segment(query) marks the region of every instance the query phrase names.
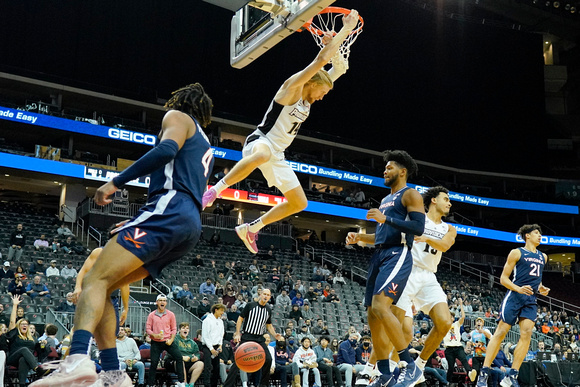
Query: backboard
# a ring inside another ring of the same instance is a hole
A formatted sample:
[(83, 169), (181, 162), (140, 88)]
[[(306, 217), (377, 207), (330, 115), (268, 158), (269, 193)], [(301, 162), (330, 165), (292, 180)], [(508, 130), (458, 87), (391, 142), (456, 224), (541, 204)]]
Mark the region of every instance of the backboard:
[(282, 40), (299, 29), (309, 20), (334, 2), (336, 0), (254, 0), (239, 9), (232, 18), (231, 27), (230, 62), (232, 67), (240, 69), (249, 64)]

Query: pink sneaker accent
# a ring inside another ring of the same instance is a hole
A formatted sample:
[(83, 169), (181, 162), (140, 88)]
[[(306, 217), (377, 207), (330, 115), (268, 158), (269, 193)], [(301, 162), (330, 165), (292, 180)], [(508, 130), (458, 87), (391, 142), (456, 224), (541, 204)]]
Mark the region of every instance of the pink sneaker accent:
[(214, 202), (217, 197), (217, 193), (213, 187), (209, 189), (203, 194), (202, 201), (202, 210), (209, 206), (210, 207), (212, 206)]
[(33, 382), (29, 387), (42, 387), (83, 386), (87, 386), (96, 382), (98, 378), (94, 363), (90, 359), (88, 355), (77, 354), (68, 356), (65, 360), (46, 363), (40, 366), (45, 369), (56, 369), (52, 373), (40, 380)]
[(97, 381), (89, 387), (133, 387), (132, 381), (128, 374), (124, 371), (116, 370), (118, 371), (102, 371), (99, 375), (99, 377)]
[(235, 228), (236, 232), (245, 245), (248, 249), (248, 250), (254, 254), (258, 254), (258, 250), (256, 242), (258, 233), (253, 233), (249, 231), (249, 224), (243, 224)]

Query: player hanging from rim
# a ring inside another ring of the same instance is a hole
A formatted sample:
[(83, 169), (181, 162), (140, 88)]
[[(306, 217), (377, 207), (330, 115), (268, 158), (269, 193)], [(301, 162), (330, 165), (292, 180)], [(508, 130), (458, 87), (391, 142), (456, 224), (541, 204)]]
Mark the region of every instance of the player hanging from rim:
[[(373, 350), (377, 366), (382, 375), (373, 382), (370, 386), (413, 386), (422, 375), (422, 371), (416, 366), (407, 349), (408, 343), (403, 334), (402, 324), (394, 313), (396, 303), (404, 290), (413, 266), (411, 251), (414, 236), (422, 234), (425, 227), (425, 213), (422, 197), (416, 190), (407, 186), (407, 179), (418, 171), (417, 164), (406, 151), (385, 151), (386, 167), (384, 173), (385, 185), (391, 188), (391, 193), (383, 199), (378, 209), (370, 209), (367, 213), (367, 219), (375, 219), (378, 223), (375, 234), (348, 233), (346, 240), (347, 245), (360, 242), (376, 245), (369, 267), (365, 297), (369, 324), (373, 340)], [(407, 366), (402, 368), (399, 377), (395, 380), (389, 366), (389, 341), (392, 343), (400, 358)]]
[[(277, 92), (262, 122), (252, 134), (247, 137), (242, 152), (243, 158), (214, 186), (203, 195), (203, 208), (211, 205), (224, 189), (244, 179), (257, 168), (261, 170), (269, 186), (275, 186), (284, 194), (286, 201), (278, 204), (263, 215), (249, 224), (243, 224), (236, 227), (237, 234), (252, 253), (257, 254), (256, 235), (264, 226), (285, 218), (306, 208), (307, 200), (304, 192), (294, 172), (284, 160), (284, 151), (294, 139), (301, 125), (309, 115), (311, 103), (322, 99), (332, 88), (334, 82), (346, 69), (335, 69), (334, 62), (343, 58), (337, 54), (340, 46), (358, 23), (358, 12), (353, 10), (343, 18), (343, 27), (333, 38), (329, 38), (314, 60), (304, 69), (288, 78)], [(334, 67), (328, 72), (322, 68), (332, 59)]]
[[(519, 387), (517, 380), (520, 367), (528, 351), (532, 333), (537, 315), (537, 300), (535, 294), (547, 295), (550, 289), (542, 285), (542, 273), (548, 258), (545, 254), (536, 249), (541, 244), (542, 230), (538, 224), (528, 224), (521, 227), (518, 232), (526, 246), (510, 250), (500, 278), (501, 285), (509, 289), (501, 305), (499, 323), (488, 345), (483, 367), (481, 368), (477, 386), (487, 386), (487, 380), (490, 373), (490, 367), (498, 352), (504, 337), (514, 324), (518, 321), (520, 328), (520, 338), (514, 352), (514, 357), (511, 370), (500, 382), (502, 387)], [(513, 280), (509, 280), (513, 272)]]
[[(96, 204), (103, 205), (113, 202), (109, 197), (127, 183), (139, 177), (151, 174), (148, 201), (135, 217), (120, 227), (104, 248), (94, 265), (83, 280), (83, 288), (75, 312), (75, 332), (70, 349), (70, 355), (58, 365), (58, 369), (46, 377), (31, 384), (32, 387), (83, 385), (118, 387), (132, 386), (131, 380), (125, 372), (120, 370), (116, 347), (116, 323), (113, 305), (107, 297), (116, 289), (149, 276), (157, 277), (165, 266), (185, 255), (195, 246), (201, 233), (200, 217), (202, 196), (213, 165), (213, 155), (209, 141), (203, 130), (211, 121), (212, 102), (200, 84), (196, 83), (177, 89), (165, 106), (168, 110), (164, 117), (156, 146), (119, 175), (99, 188), (95, 195)], [(98, 343), (103, 371), (97, 377), (94, 364), (88, 356), (90, 339), (94, 335)], [(184, 386), (183, 367), (177, 367), (179, 386)], [(165, 340), (170, 341), (170, 333), (166, 332)]]

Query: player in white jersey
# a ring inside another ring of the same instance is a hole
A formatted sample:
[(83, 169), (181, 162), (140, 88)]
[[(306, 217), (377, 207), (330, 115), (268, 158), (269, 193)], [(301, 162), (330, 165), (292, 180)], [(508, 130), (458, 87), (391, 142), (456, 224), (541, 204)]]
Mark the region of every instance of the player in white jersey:
[[(442, 253), (448, 251), (455, 242), (457, 233), (454, 227), (442, 221), (442, 217), (448, 215), (451, 205), (447, 189), (440, 186), (428, 189), (423, 195), (423, 201), (427, 211), (425, 219), (425, 228), (422, 236), (415, 236), (412, 250), (413, 266), (404, 291), (395, 306), (404, 311), (403, 331), (406, 341), (410, 343), (413, 334), (412, 305), (429, 315), (434, 324), (426, 339), (423, 350), (415, 363), (422, 371), (427, 361), (439, 345), (449, 330), (452, 323), (452, 318), (448, 308), (447, 299), (435, 275)], [(366, 384), (365, 378), (376, 376), (376, 370), (372, 371), (376, 360), (373, 352), (370, 360), (357, 381), (357, 385)], [(417, 383), (424, 381), (423, 376)], [(475, 375), (469, 375), (474, 379)]]
[[(328, 36), (325, 44), (314, 60), (306, 68), (287, 79), (275, 95), (262, 122), (252, 134), (247, 137), (242, 153), (243, 157), (229, 172), (226, 176), (204, 194), (202, 206), (211, 205), (224, 189), (244, 179), (257, 168), (261, 170), (269, 185), (276, 186), (284, 195), (287, 200), (275, 206), (255, 221), (236, 227), (236, 231), (248, 249), (255, 254), (257, 253), (256, 234), (266, 225), (285, 218), (306, 208), (307, 204), (306, 196), (294, 172), (284, 159), (284, 150), (291, 144), (301, 125), (309, 115), (311, 104), (323, 98), (333, 88), (333, 82), (346, 70), (338, 70), (335, 65), (339, 58), (338, 49), (358, 23), (358, 12), (353, 10), (343, 18), (343, 27), (334, 37)], [(322, 68), (332, 59), (334, 67), (328, 72)]]

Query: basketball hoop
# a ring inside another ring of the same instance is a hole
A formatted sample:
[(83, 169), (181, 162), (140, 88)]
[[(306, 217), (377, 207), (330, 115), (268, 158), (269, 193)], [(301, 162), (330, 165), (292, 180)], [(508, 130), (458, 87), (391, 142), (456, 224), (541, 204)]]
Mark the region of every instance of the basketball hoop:
[[(317, 45), (322, 49), (325, 45), (323, 39), (327, 33), (331, 33), (334, 37), (340, 29), (335, 27), (342, 27), (342, 17), (349, 14), (351, 10), (343, 8), (330, 6), (326, 8), (303, 25), (303, 28), (308, 30), (312, 35)], [(362, 28), (364, 24), (363, 18), (359, 14), (359, 21), (355, 27), (341, 45), (338, 52), (347, 63), (350, 53), (350, 47), (354, 42), (362, 31)]]

